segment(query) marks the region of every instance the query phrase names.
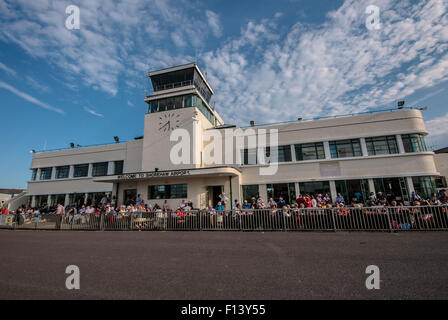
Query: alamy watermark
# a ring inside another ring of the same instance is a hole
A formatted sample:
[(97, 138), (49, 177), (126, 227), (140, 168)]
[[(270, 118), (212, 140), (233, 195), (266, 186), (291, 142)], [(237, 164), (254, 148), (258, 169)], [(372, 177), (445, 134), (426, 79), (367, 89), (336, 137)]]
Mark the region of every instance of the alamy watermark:
[(380, 15), (380, 9), (378, 6), (372, 5), (367, 6), (365, 12), (368, 15), (365, 22), (366, 28), (369, 30), (378, 30), (381, 28)]
[[(194, 130), (192, 139), (188, 130), (179, 128), (172, 131), (170, 137), (170, 141), (177, 142), (171, 149), (170, 154), (170, 160), (172, 164), (177, 165), (183, 164), (210, 165), (219, 165), (238, 166), (244, 164), (260, 165), (259, 171), (260, 175), (276, 175), (278, 168), (278, 129), (256, 129), (251, 128), (247, 129), (234, 129), (230, 128), (223, 130), (205, 130), (201, 141), (196, 141), (197, 138)], [(203, 142), (208, 143), (204, 148), (203, 153), (200, 152)]]
[(80, 8), (75, 5), (70, 5), (66, 7), (66, 14), (70, 16), (66, 17), (65, 25), (68, 30), (79, 30), (80, 28)]
[(80, 270), (78, 266), (74, 265), (70, 265), (66, 267), (65, 273), (70, 275), (66, 278), (66, 280), (65, 285), (68, 290), (79, 290), (80, 288)]
[(365, 285), (368, 290), (373, 290), (371, 289), (379, 290), (380, 288), (380, 270), (378, 266), (374, 265), (368, 265), (366, 269), (365, 273), (369, 275), (365, 281)]

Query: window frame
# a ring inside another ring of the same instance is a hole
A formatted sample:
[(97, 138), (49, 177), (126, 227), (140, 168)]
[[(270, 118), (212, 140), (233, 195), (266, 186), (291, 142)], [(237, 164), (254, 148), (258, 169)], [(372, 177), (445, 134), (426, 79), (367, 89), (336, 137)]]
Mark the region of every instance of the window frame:
[[(166, 185), (148, 185), (148, 189), (147, 200), (161, 200), (182, 199), (186, 199), (188, 196), (188, 184), (168, 184)], [(162, 194), (161, 190), (157, 192), (161, 194), (160, 198), (159, 196), (158, 198), (156, 193), (155, 195), (155, 188), (160, 188), (162, 187), (165, 189)], [(182, 190), (178, 190), (174, 191), (172, 190), (178, 188)]]
[[(360, 138), (357, 138), (353, 139), (348, 139), (329, 141), (330, 154), (332, 159), (347, 158), (358, 157), (362, 157), (363, 155), (361, 146), (361, 142)], [(338, 149), (338, 146), (347, 145), (349, 144), (351, 147), (351, 155), (341, 156), (341, 155)], [(357, 144), (359, 148), (356, 148), (359, 153), (355, 152), (355, 147), (353, 147)]]
[[(321, 160), (326, 159), (324, 143), (322, 142), (317, 142), (313, 143), (294, 144), (294, 150), (296, 157), (296, 161), (302, 161)], [(314, 147), (314, 152), (315, 158), (309, 159), (304, 159), (303, 156), (303, 151), (302, 151), (304, 146), (309, 147)], [(321, 146), (321, 150), (319, 150), (320, 148)]]
[[(81, 178), (88, 177), (89, 175), (89, 166), (91, 165), (87, 164), (76, 164), (78, 165), (74, 165), (74, 172), (73, 177), (76, 178)], [(84, 175), (77, 175), (77, 168), (79, 171), (79, 168), (84, 167), (86, 166), (87, 167), (86, 174)]]
[[(69, 178), (70, 170), (70, 166), (66, 165), (67, 166), (57, 166), (56, 168), (55, 179), (65, 179)], [(66, 176), (64, 176), (60, 177), (60, 170), (63, 169), (67, 169), (66, 174)]]
[[(109, 162), (98, 162), (96, 163), (92, 163), (92, 177), (96, 177), (107, 176), (109, 164)], [(103, 169), (103, 171), (99, 173), (97, 171), (101, 169)], [(105, 171), (104, 173), (104, 169), (105, 167)]]
[(417, 133), (415, 134), (405, 134), (401, 135), (404, 150), (407, 154), (408, 153), (427, 152), (428, 151), (425, 140), (424, 139), (425, 135)]
[[(40, 180), (44, 181), (45, 180), (51, 180), (53, 171), (53, 167), (44, 167), (46, 168), (41, 168), (40, 173)], [(46, 174), (45, 176), (43, 175)]]
[[(391, 154), (397, 154), (399, 153), (398, 144), (396, 137), (397, 136), (390, 135), (388, 136), (371, 137), (365, 138), (365, 139), (368, 156), (384, 155)], [(386, 144), (387, 149), (387, 153), (380, 153), (380, 148), (377, 148), (379, 147), (374, 144), (380, 142), (385, 142)]]

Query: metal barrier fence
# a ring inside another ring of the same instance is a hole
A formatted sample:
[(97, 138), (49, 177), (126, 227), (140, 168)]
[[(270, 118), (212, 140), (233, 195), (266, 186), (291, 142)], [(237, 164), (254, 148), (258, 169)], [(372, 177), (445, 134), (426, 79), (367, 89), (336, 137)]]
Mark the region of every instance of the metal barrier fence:
[(15, 229), (70, 230), (114, 230), (177, 231), (304, 231), (386, 231), (390, 232), (399, 231), (448, 231), (448, 206), (422, 206), (420, 207), (379, 207), (357, 208), (337, 208), (279, 209), (223, 211), (195, 210), (187, 212), (168, 212), (158, 211), (150, 213), (117, 214), (113, 215), (101, 214), (89, 214), (61, 215), (52, 214), (30, 215), (3, 215), (0, 219), (0, 228)]

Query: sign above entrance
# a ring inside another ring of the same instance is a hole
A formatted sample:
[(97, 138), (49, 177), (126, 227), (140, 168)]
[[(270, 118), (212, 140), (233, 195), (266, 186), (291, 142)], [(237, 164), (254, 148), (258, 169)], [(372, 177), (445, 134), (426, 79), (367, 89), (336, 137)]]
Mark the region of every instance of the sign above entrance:
[(139, 173), (127, 174), (119, 175), (118, 178), (120, 180), (144, 179), (148, 178), (169, 177), (183, 176), (190, 175), (190, 171), (188, 170), (174, 170), (172, 171), (159, 171), (155, 172)]

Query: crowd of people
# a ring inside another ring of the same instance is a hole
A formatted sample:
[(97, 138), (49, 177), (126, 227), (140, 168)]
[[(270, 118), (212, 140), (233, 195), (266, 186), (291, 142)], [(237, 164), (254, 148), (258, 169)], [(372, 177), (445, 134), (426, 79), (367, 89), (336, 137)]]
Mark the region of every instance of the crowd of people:
[[(403, 202), (397, 201), (395, 197), (379, 192), (376, 194), (372, 192), (367, 200), (363, 201), (360, 193), (355, 193), (349, 204), (339, 192), (334, 202), (328, 194), (319, 194), (315, 195), (311, 194), (299, 195), (293, 203), (287, 203), (281, 196), (275, 201), (272, 197), (266, 202), (259, 196), (253, 197), (249, 200), (240, 201), (236, 200), (230, 206), (230, 200), (223, 191), (219, 196), (219, 201), (216, 206), (208, 206), (207, 211), (212, 213), (222, 211), (235, 211), (242, 212), (246, 210), (267, 209), (274, 209), (293, 210), (311, 208), (340, 208), (351, 207), (355, 208), (368, 207), (395, 207), (406, 206)], [(38, 216), (42, 214), (55, 214), (68, 216), (77, 214), (86, 215), (125, 215), (134, 214), (140, 218), (144, 213), (161, 212), (169, 212), (175, 215), (182, 215), (197, 209), (191, 200), (181, 200), (179, 204), (176, 208), (171, 208), (166, 200), (160, 205), (156, 203), (153, 204), (145, 203), (140, 194), (128, 201), (126, 205), (117, 205), (117, 201), (115, 197), (111, 197), (107, 194), (97, 203), (85, 203), (82, 197), (76, 204), (65, 206), (60, 203), (53, 206), (43, 205), (35, 208), (23, 206), (18, 209), (15, 213), (18, 217), (23, 216)], [(410, 206), (427, 206), (448, 205), (448, 194), (446, 190), (442, 190), (437, 193), (432, 194), (429, 198), (424, 198), (415, 191), (410, 195)], [(6, 209), (2, 208), (1, 214), (9, 214)]]

